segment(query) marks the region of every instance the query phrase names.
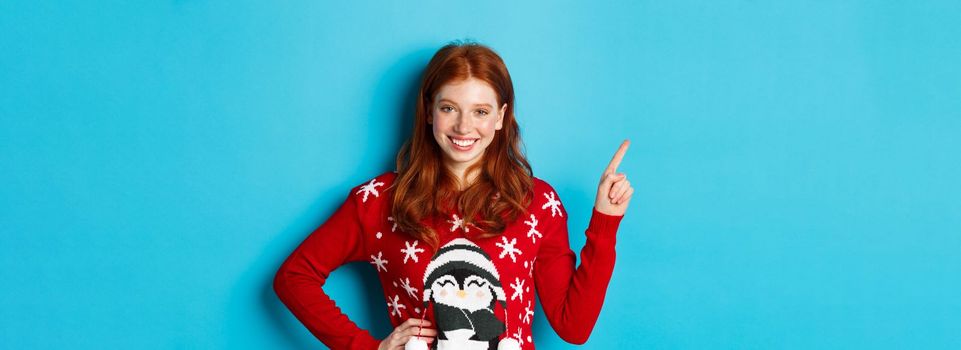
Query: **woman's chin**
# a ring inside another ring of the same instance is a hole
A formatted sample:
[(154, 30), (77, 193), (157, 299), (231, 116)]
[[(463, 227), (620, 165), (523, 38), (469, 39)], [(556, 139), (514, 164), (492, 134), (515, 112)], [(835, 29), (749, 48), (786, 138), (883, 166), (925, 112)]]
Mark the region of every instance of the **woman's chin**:
[(451, 167), (461, 168), (465, 168), (479, 161), (480, 161), (480, 155), (468, 154), (453, 154), (455, 155), (448, 154), (445, 158), (445, 164)]

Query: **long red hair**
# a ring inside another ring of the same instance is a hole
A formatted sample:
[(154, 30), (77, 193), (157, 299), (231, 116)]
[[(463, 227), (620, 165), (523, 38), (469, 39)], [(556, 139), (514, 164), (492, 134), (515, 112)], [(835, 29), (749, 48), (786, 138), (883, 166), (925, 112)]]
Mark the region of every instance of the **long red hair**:
[[(447, 45), (438, 50), (428, 64), (423, 74), (417, 101), (411, 137), (404, 143), (396, 157), (398, 176), (394, 184), (391, 214), (400, 229), (436, 248), (440, 237), (423, 221), (434, 215), (448, 216), (452, 209), (464, 216), (464, 225), (472, 225), (470, 233), (482, 238), (502, 234), (507, 222), (515, 220), (526, 211), (533, 185), (532, 170), (522, 151), (519, 128), (514, 115), (514, 91), (510, 75), (501, 57), (490, 48), (476, 43), (454, 43)], [(437, 91), (445, 84), (462, 81), (469, 78), (479, 79), (490, 85), (498, 96), (498, 106), (507, 105), (501, 130), (495, 133), (492, 143), (485, 149), (482, 159), (465, 171), (465, 177), (475, 171), (479, 173), (474, 182), (462, 190), (458, 190), (456, 176), (444, 166), (442, 151), (434, 138), (428, 120)]]

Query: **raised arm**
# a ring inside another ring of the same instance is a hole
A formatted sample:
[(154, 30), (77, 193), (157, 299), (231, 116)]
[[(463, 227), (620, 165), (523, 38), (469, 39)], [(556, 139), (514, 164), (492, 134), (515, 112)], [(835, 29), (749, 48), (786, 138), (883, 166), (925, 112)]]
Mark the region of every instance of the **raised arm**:
[(587, 341), (600, 312), (615, 263), (615, 243), (616, 233), (621, 217), (606, 215), (595, 210), (586, 231), (587, 241), (581, 252), (581, 263), (575, 268), (575, 254), (569, 247), (566, 215), (546, 231), (544, 242), (535, 261), (534, 274), (537, 292), (548, 320), (560, 337), (569, 343), (582, 344)]
[(581, 264), (575, 268), (575, 256), (569, 245), (567, 225), (567, 212), (562, 209), (559, 217), (552, 216), (548, 223), (545, 239), (537, 257), (534, 270), (536, 288), (549, 322), (561, 338), (570, 343), (583, 344), (589, 338), (600, 312), (614, 267), (616, 255), (615, 248), (617, 229), (629, 202), (633, 191), (624, 174), (618, 174), (617, 169), (630, 143), (624, 141), (604, 172), (599, 185), (594, 209), (586, 233), (586, 243), (581, 252)]

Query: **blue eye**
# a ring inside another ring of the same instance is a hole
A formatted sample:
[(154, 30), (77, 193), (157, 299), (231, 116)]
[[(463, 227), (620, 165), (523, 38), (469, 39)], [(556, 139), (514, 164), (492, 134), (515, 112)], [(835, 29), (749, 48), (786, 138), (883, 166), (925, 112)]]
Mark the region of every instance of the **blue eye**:
[(490, 113), (486, 110), (478, 110), (478, 113), (482, 115), (487, 115)]
[(453, 107), (449, 106), (443, 106), (439, 109), (444, 112), (449, 112), (453, 111)]

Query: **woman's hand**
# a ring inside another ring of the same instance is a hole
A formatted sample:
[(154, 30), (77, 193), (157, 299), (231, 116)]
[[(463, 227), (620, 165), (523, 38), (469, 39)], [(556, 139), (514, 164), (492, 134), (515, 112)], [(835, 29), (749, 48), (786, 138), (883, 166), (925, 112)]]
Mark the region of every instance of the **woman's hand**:
[(430, 326), (430, 322), (426, 320), (411, 318), (406, 321), (394, 329), (392, 333), (380, 343), (377, 350), (391, 350), (404, 349), (405, 344), (413, 337), (418, 337), (419, 331), (419, 338), (429, 343), (433, 342), (434, 338), (437, 334), (436, 330), (424, 327)]
[(595, 203), (595, 208), (597, 211), (607, 215), (620, 216), (624, 215), (634, 190), (627, 179), (625, 174), (621, 173), (617, 173), (617, 169), (621, 162), (629, 146), (629, 140), (625, 140), (620, 146), (602, 176), (600, 182)]

